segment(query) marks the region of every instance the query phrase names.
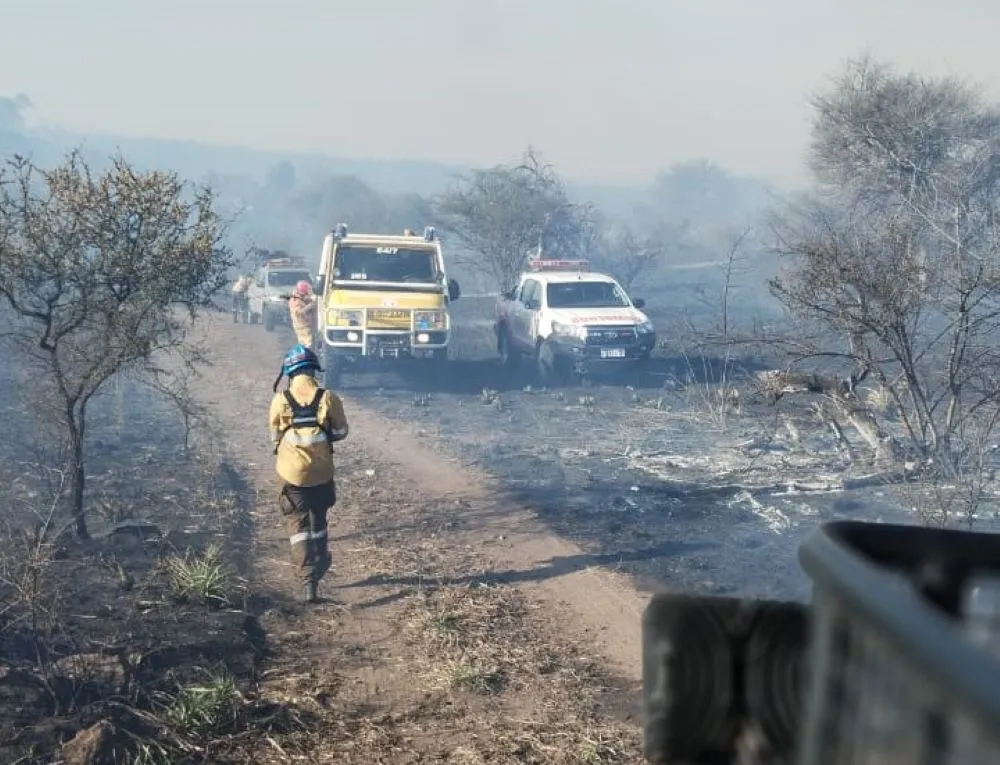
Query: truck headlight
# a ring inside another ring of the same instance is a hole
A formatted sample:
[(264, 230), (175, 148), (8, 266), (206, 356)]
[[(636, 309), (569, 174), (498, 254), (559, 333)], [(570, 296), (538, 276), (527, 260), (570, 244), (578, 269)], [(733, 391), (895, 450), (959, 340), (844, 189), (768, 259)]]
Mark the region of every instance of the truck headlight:
[(414, 328), (421, 331), (434, 330), (446, 330), (448, 327), (448, 315), (446, 311), (438, 310), (418, 310), (414, 312)]
[(327, 325), (333, 327), (359, 327), (363, 325), (364, 321), (364, 311), (353, 309), (330, 309), (328, 313), (328, 318)]
[(568, 324), (552, 321), (552, 330), (554, 334), (566, 337), (569, 337), (585, 341), (587, 337), (587, 327), (580, 325)]
[(637, 325), (637, 329), (638, 333), (643, 334), (648, 334), (654, 332), (654, 327), (651, 321), (650, 322), (648, 319)]

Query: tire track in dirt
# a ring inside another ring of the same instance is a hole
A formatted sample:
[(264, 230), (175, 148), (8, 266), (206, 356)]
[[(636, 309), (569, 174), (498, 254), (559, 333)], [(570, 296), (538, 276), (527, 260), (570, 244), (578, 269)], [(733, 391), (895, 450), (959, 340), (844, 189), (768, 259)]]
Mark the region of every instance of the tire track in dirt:
[[(446, 753), (452, 762), (499, 762), (523, 749), (542, 753), (523, 762), (642, 762), (638, 748), (637, 705), (640, 678), (640, 614), (645, 600), (623, 578), (585, 566), (582, 549), (548, 533), (528, 509), (506, 503), (501, 483), (484, 473), (458, 465), (405, 422), (390, 420), (344, 396), (352, 434), (337, 450), (339, 504), (330, 515), (334, 568), (320, 589), (324, 602), (307, 609), (294, 602), (287, 541), (279, 525), (272, 458), (266, 439), (266, 410), (285, 345), (294, 341), (285, 333), (265, 334), (259, 327), (232, 324), (227, 314), (204, 319), (198, 330), (215, 354), (214, 383), (205, 386), (203, 397), (218, 425), (229, 433), (233, 460), (247, 467), (256, 530), (254, 607), (267, 634), (271, 659), (262, 674), (261, 692), (297, 710), (273, 742), (275, 762), (291, 761), (290, 741), (317, 762), (423, 762), (420, 753)], [(463, 677), (467, 649), (450, 650), (461, 642), (449, 620), (470, 622), (473, 609), (491, 612), (492, 627), (485, 628), (477, 644), (498, 644), (486, 651), (500, 670), (478, 673), (478, 685), (520, 664), (535, 675), (547, 672), (549, 665), (566, 677), (592, 677), (560, 700), (561, 681), (513, 679), (508, 701), (479, 699), (476, 693), (455, 699), (441, 688), (469, 684)], [(603, 731), (595, 723), (625, 717), (626, 723), (609, 723), (605, 733), (582, 733), (569, 749), (551, 739), (538, 721), (550, 718), (561, 739), (570, 740), (574, 719), (582, 720), (580, 731)], [(316, 738), (337, 708), (338, 727)], [(499, 654), (505, 640), (518, 660)], [(430, 735), (426, 731), (432, 717), (440, 726)], [(437, 656), (441, 666), (431, 666), (424, 656)], [(485, 709), (493, 719), (477, 718)]]

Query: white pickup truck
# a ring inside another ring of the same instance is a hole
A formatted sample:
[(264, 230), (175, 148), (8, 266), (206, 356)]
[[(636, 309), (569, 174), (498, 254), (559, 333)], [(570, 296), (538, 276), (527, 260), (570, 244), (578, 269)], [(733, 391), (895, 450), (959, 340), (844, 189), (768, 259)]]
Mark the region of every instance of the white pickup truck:
[(564, 383), (586, 375), (594, 365), (638, 364), (648, 359), (657, 342), (654, 327), (641, 309), (645, 304), (644, 300), (631, 298), (612, 276), (589, 271), (589, 262), (585, 260), (531, 260), (516, 289), (501, 296), (496, 305), (494, 324), (498, 351), (505, 369), (512, 370), (525, 356), (536, 364), (540, 380), (543, 384)]
[(261, 262), (247, 293), (250, 322), (254, 324), (263, 323), (266, 331), (272, 332), (278, 324), (291, 325), (287, 300), (299, 281), (306, 281), (312, 284), (313, 278), (303, 259), (299, 257), (286, 257), (269, 258)]

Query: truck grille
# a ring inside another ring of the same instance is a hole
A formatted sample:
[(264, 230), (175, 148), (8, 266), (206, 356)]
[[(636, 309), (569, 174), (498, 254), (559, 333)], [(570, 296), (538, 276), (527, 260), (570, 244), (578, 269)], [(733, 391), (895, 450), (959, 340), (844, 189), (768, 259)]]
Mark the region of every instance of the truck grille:
[(635, 327), (623, 326), (615, 327), (588, 327), (588, 331), (586, 343), (592, 346), (623, 346), (634, 345), (637, 341), (637, 333)]
[(410, 339), (408, 335), (366, 335), (366, 355), (378, 358), (396, 358), (409, 355), (411, 350)]
[(411, 325), (411, 311), (399, 309), (370, 309), (367, 314), (367, 329), (409, 329)]

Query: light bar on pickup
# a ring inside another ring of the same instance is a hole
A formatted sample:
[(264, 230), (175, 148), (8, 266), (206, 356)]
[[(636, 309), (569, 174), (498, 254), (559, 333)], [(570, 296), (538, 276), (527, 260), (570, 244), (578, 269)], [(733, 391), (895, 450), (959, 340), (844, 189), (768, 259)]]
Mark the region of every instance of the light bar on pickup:
[(263, 267), (288, 266), (300, 266), (304, 265), (304, 259), (292, 257), (285, 258), (269, 259), (263, 262)]
[(529, 270), (533, 272), (544, 271), (589, 271), (589, 260), (582, 259), (578, 260), (567, 259), (559, 260), (536, 259), (528, 261)]

